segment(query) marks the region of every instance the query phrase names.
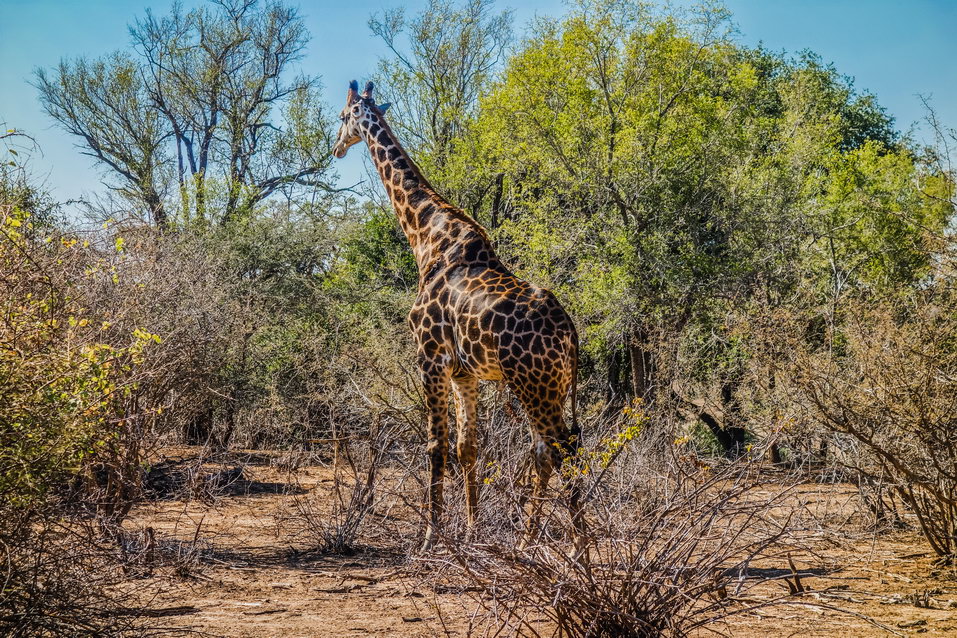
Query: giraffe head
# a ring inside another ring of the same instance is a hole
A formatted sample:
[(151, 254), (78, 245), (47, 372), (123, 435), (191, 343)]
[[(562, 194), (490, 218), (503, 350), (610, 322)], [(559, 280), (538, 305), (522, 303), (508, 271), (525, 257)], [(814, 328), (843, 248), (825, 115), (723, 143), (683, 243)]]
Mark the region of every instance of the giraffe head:
[(368, 82), (362, 94), (358, 93), (358, 84), (354, 79), (349, 86), (346, 104), (340, 114), (341, 123), (336, 142), (332, 151), (336, 158), (343, 158), (350, 147), (362, 140), (362, 123), (369, 123), (378, 116), (382, 115), (388, 108), (390, 104), (376, 105), (372, 98), (373, 88), (373, 82)]

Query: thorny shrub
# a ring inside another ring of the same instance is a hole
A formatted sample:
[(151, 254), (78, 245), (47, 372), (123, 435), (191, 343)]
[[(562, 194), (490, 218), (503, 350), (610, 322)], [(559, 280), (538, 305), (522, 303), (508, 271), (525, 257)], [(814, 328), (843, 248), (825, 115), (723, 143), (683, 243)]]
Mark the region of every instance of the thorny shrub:
[(957, 301), (952, 276), (945, 275), (940, 281), (900, 301), (853, 301), (832, 347), (818, 352), (796, 349), (793, 380), (815, 419), (846, 440), (844, 461), (873, 482), (882, 482), (913, 511), (923, 534), (937, 555), (950, 562), (957, 553), (957, 426), (954, 419), (957, 402)]
[(145, 636), (160, 633), (148, 607), (151, 593), (124, 580), (124, 572), (117, 568), (114, 542), (103, 542), (98, 528), (75, 521), (65, 522), (53, 511), (36, 507), (28, 509), (0, 508), (4, 520), (0, 533), (0, 578), (4, 584), (0, 592), (0, 634), (11, 637), (98, 637)]
[[(584, 442), (578, 458), (569, 460), (543, 506), (543, 520), (537, 530), (524, 529), (529, 487), (521, 475), (528, 447), (511, 445), (504, 439), (493, 442), (493, 454), (507, 454), (487, 468), (478, 527), (470, 533), (455, 522), (444, 529), (443, 551), (417, 558), (426, 577), (444, 590), (463, 591), (484, 615), (484, 623), (501, 631), (533, 636), (681, 636), (728, 616), (785, 601), (786, 595), (755, 595), (756, 586), (790, 575), (787, 570), (753, 570), (752, 562), (763, 560), (786, 567), (786, 553), (802, 547), (792, 535), (787, 514), (775, 509), (789, 492), (786, 483), (767, 490), (767, 478), (761, 476), (764, 450), (756, 447), (736, 460), (702, 460), (685, 440), (673, 441), (676, 426), (651, 419), (640, 401), (625, 409), (620, 419), (583, 427)], [(576, 539), (564, 503), (569, 481), (580, 481), (585, 496), (587, 531)]]

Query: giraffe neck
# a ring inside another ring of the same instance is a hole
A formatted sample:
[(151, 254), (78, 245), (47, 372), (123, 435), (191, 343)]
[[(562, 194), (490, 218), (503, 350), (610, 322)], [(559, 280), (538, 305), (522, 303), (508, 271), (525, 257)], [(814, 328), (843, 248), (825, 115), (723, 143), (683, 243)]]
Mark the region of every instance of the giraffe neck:
[(372, 159), (415, 256), (421, 282), (435, 266), (463, 260), (467, 255), (470, 265), (484, 262), (491, 267), (499, 263), (484, 228), (463, 211), (453, 206), (434, 190), (408, 155), (382, 117), (378, 115), (362, 125), (363, 136), (370, 151)]

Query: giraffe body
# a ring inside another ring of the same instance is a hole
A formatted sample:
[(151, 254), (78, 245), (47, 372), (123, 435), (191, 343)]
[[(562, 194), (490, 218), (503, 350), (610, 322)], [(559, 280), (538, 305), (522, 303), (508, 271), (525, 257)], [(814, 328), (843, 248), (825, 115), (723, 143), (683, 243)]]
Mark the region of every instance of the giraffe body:
[[(354, 81), (350, 87), (334, 154), (342, 158), (350, 146), (364, 140), (415, 256), (419, 275), (418, 293), (408, 318), (417, 346), (417, 360), (429, 414), (429, 521), (424, 546), (431, 547), (443, 506), (443, 485), (449, 438), (447, 411), (449, 395), (455, 393), (457, 429), (457, 454), (465, 475), (468, 524), (474, 523), (478, 494), (476, 471), (478, 380), (504, 381), (522, 403), (531, 429), (536, 477), (531, 528), (553, 468), (574, 448), (577, 436), (564, 425), (563, 406), (570, 389), (574, 393), (579, 344), (574, 323), (551, 292), (515, 277), (498, 258), (485, 231), (475, 220), (436, 193), (403, 149), (383, 118), (384, 109), (373, 103), (371, 82), (361, 96)], [(570, 504), (576, 527), (581, 524), (577, 488), (573, 484)]]

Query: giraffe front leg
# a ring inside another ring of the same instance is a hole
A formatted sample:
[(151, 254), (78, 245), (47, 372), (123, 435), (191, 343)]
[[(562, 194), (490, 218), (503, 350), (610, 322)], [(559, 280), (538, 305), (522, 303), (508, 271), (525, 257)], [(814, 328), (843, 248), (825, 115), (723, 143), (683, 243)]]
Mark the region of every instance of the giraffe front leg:
[(570, 432), (565, 428), (561, 402), (536, 401), (534, 397), (527, 396), (523, 402), (529, 421), (533, 441), (531, 455), (534, 473), (534, 484), (525, 535), (518, 546), (523, 549), (538, 539), (542, 533), (542, 509), (547, 493), (549, 480), (554, 471), (559, 470), (561, 477), (570, 489), (569, 508), (575, 532), (576, 548), (583, 541), (585, 532), (580, 493), (581, 488), (580, 477), (573, 475), (566, 475), (564, 464), (568, 459), (574, 462), (575, 450), (578, 443), (570, 441)]
[[(568, 433), (562, 433), (556, 438), (540, 439), (533, 443), (532, 454), (535, 475), (531, 510), (528, 517), (526, 534), (519, 546), (522, 550), (527, 547), (528, 543), (537, 539), (541, 532), (541, 509), (547, 494), (548, 483), (554, 470), (560, 469), (561, 478), (569, 492), (568, 508), (572, 523), (576, 556), (588, 562), (587, 530), (582, 503), (582, 478), (575, 454), (575, 445), (569, 442)], [(566, 463), (572, 464), (566, 468)]]
[(421, 364), (422, 379), (429, 419), (429, 441), (427, 446), (430, 474), (428, 493), (428, 523), (422, 551), (430, 550), (434, 545), (443, 509), (443, 490), (444, 476), (448, 453), (448, 417), (449, 375), (447, 367), (438, 363), (426, 361)]
[(478, 497), (478, 486), (476, 478), (477, 444), (477, 415), (478, 381), (476, 377), (457, 377), (452, 379), (455, 396), (457, 420), (457, 456), (462, 466), (465, 483), (465, 488), (468, 529), (472, 528), (475, 522)]

